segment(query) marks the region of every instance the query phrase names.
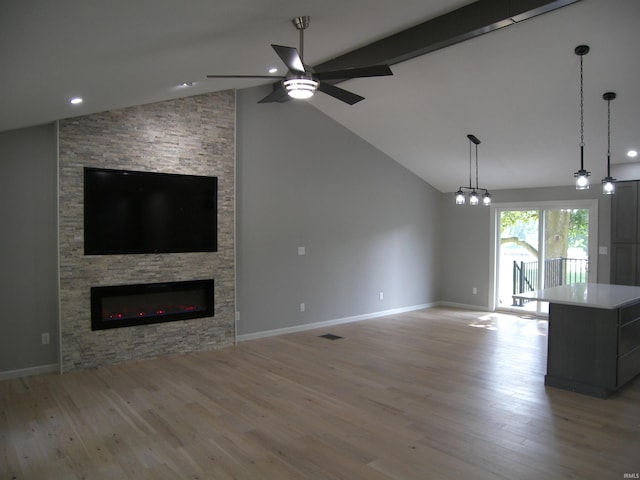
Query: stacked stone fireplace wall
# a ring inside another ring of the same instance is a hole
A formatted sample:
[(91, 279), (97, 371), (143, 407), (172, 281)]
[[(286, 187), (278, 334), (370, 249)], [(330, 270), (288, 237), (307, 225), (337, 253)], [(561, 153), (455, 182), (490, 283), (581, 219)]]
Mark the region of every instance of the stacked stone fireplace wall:
[[(206, 350), (232, 344), (234, 340), (234, 302), (235, 296), (234, 257), (235, 95), (230, 91), (225, 91), (62, 120), (59, 125), (59, 238), (61, 329), (61, 367), (64, 372), (145, 358), (164, 354)], [(91, 167), (211, 176), (218, 176), (218, 251), (201, 253), (115, 255), (84, 255), (83, 210), (83, 167)], [(98, 331), (91, 331), (90, 287), (102, 286), (207, 279), (215, 279), (215, 313), (213, 317)]]

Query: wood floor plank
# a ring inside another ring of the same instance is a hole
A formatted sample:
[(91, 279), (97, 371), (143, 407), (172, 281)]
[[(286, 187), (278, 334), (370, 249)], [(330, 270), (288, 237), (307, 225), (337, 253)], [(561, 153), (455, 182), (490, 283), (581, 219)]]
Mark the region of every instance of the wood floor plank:
[[(433, 308), (371, 320), (245, 342), (222, 350), (168, 356), (58, 376), (52, 374), (0, 381), (0, 479), (268, 479), (318, 479), (373, 480), (473, 478), (478, 479), (619, 479), (640, 472), (640, 377), (606, 401), (545, 386), (547, 322), (536, 318), (447, 308)], [(336, 341), (319, 337), (327, 332), (341, 336)]]

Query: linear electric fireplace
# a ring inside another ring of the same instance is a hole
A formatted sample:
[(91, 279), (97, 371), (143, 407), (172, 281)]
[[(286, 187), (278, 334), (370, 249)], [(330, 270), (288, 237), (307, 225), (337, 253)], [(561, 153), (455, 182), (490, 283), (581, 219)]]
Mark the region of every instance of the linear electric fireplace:
[(91, 322), (92, 330), (99, 330), (189, 319), (214, 316), (214, 279), (203, 280), (95, 287), (91, 287)]

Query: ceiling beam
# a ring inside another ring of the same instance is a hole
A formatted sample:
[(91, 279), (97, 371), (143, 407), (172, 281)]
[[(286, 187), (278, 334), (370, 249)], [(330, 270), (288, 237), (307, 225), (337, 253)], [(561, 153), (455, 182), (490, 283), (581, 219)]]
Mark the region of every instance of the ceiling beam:
[(495, 30), (571, 4), (581, 0), (479, 0), (468, 5), (387, 37), (315, 66), (316, 71), (340, 70), (344, 68), (383, 64), (393, 65), (481, 35)]

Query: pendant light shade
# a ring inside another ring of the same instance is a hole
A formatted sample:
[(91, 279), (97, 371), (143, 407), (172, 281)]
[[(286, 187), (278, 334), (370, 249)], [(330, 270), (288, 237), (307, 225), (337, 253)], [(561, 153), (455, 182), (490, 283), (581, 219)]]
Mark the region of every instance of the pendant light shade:
[(580, 168), (574, 175), (577, 190), (589, 189), (589, 182), (590, 172), (586, 171), (584, 167), (584, 93), (583, 70), (583, 58), (589, 51), (589, 46), (585, 45), (580, 45), (575, 48), (575, 54), (580, 57)]
[[(481, 143), (479, 139), (473, 135), (469, 134), (467, 136), (469, 140), (469, 187), (461, 186), (455, 194), (455, 203), (458, 205), (464, 205), (466, 202), (466, 192), (469, 192), (469, 205), (476, 206), (481, 203), (481, 197), (479, 192), (485, 191), (482, 197), (482, 204), (485, 206), (490, 206), (491, 204), (492, 197), (488, 190), (478, 186), (478, 145)], [(476, 179), (475, 186), (472, 186), (472, 145), (475, 145), (475, 165)]]
[(611, 136), (611, 128), (610, 101), (616, 98), (616, 93), (612, 92), (603, 93), (603, 99), (607, 101), (607, 176), (602, 181), (602, 193), (608, 195), (615, 194), (615, 179), (611, 177), (610, 170), (611, 144), (610, 140)]
[(602, 186), (603, 190), (602, 193), (605, 194), (610, 195), (615, 193), (615, 178), (607, 177), (606, 178), (602, 180)]
[(573, 174), (574, 176), (576, 184), (576, 189), (581, 190), (585, 189), (589, 189), (589, 182), (590, 172), (583, 169), (581, 169)]

